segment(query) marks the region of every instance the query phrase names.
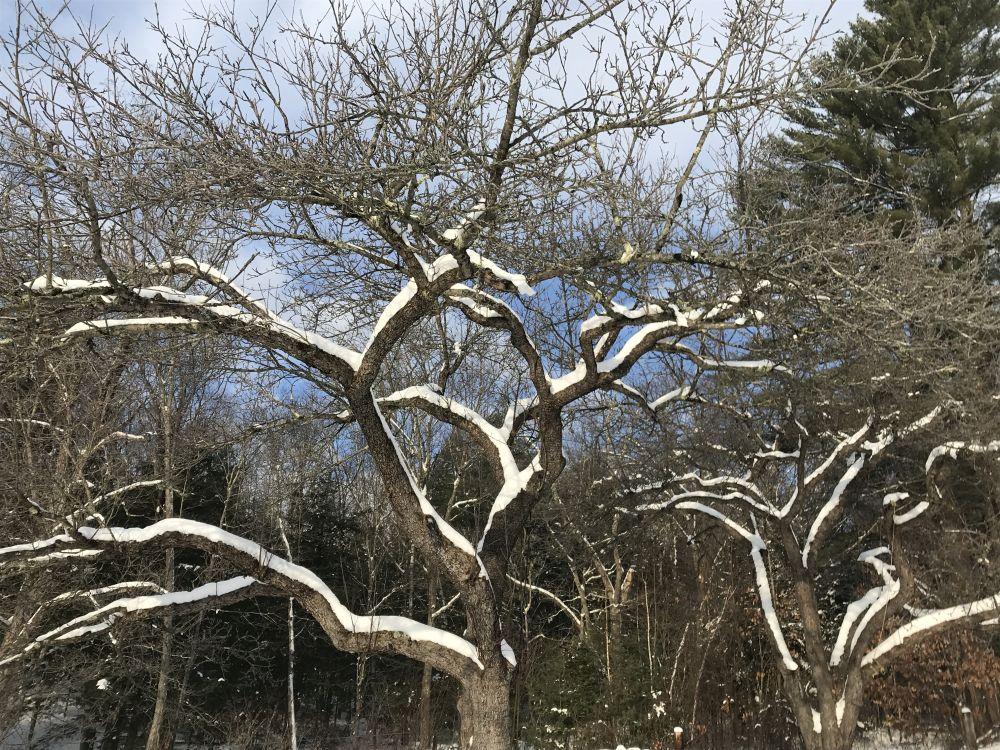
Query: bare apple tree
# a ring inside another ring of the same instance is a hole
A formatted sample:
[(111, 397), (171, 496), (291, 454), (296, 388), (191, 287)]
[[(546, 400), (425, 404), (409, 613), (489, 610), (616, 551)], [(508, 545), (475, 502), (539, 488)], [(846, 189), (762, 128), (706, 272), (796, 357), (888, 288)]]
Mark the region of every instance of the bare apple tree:
[[(801, 58), (817, 30), (802, 37), (778, 3), (732, 3), (711, 33), (677, 0), (639, 4), (538, 2), (525, 4), (441, 3), (410, 10), (395, 5), (382, 17), (351, 15), (338, 5), (316, 24), (276, 22), (277, 10), (244, 25), (225, 13), (205, 13), (196, 32), (160, 31), (160, 49), (138, 53), (66, 17), (48, 18), (34, 6), (23, 6), (2, 45), (10, 66), (2, 79), (0, 141), (5, 147), (1, 231), (7, 357), (18, 358), (17, 337), (26, 331), (55, 347), (102, 346), (103, 339), (157, 333), (182, 346), (186, 337), (225, 336), (260, 372), (279, 372), (322, 395), (323, 416), (332, 424), (349, 424), (375, 470), (400, 534), (455, 590), (466, 621), (462, 635), (402, 616), (355, 613), (314, 573), (223, 528), (174, 517), (138, 529), (75, 524), (62, 533), (5, 547), (0, 558), (21, 567), (74, 556), (182, 548), (204, 551), (229, 564), (236, 575), (189, 590), (115, 599), (43, 633), (2, 661), (8, 668), (50, 646), (107, 631), (123, 618), (158, 617), (264, 595), (292, 598), (319, 623), (337, 649), (404, 654), (459, 681), (462, 747), (510, 748), (512, 732), (509, 688), (517, 660), (505, 637), (507, 564), (535, 505), (547, 498), (563, 467), (570, 408), (599, 397), (641, 401), (654, 411), (697, 398), (690, 384), (719, 370), (773, 376), (778, 363), (745, 355), (749, 332), (731, 356), (726, 332), (750, 331), (766, 323), (771, 288), (760, 271), (743, 271), (738, 253), (685, 198), (698, 159), (721, 113), (776, 105), (798, 84)], [(461, 533), (428, 498), (391, 418), (398, 410), (421, 410), (475, 443), (495, 476), (491, 507), (473, 534)], [(420, 354), (440, 375), (428, 382), (388, 383), (386, 364), (437, 325), (443, 346)], [(449, 383), (472, 355), (486, 358), (477, 371), (497, 373), (488, 408), (476, 410), (456, 399)], [(643, 398), (627, 379), (639, 361), (655, 352), (668, 384), (659, 398)], [(669, 125), (694, 127), (696, 141), (678, 169), (655, 159)], [(263, 266), (281, 288), (268, 298), (240, 278)], [(492, 347), (464, 349), (458, 333), (471, 328), (491, 334)]]

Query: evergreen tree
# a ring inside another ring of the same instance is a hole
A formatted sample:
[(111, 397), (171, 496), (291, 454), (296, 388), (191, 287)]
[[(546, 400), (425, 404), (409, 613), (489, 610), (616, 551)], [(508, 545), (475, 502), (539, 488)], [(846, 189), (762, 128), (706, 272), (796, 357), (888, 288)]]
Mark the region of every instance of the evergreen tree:
[(810, 187), (821, 190), (831, 185), (845, 186), (850, 199), (849, 210), (945, 224), (958, 219), (978, 219), (991, 228), (1000, 218), (1000, 205), (995, 190), (1000, 181), (1000, 5), (994, 0), (865, 0), (872, 17), (856, 20), (848, 33), (816, 64), (817, 94), (787, 113), (792, 125), (778, 145), (785, 169), (795, 171)]

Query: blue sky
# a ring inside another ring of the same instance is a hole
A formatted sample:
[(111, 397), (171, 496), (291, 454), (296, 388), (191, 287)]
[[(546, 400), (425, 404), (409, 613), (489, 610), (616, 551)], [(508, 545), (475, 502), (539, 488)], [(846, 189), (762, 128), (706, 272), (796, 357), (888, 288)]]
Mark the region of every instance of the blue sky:
[[(248, 22), (261, 13), (275, 0), (69, 0), (69, 8), (78, 18), (91, 18), (96, 25), (106, 25), (107, 32), (127, 42), (133, 52), (143, 55), (154, 55), (159, 44), (159, 37), (149, 30), (148, 20), (158, 16), (164, 27), (195, 27), (197, 23), (192, 20), (192, 9), (232, 6)], [(277, 0), (278, 20), (283, 16), (291, 18), (320, 19), (328, 10), (332, 0)], [(835, 0), (824, 31), (827, 37), (846, 29), (851, 21), (863, 12), (863, 0)], [(807, 18), (800, 28), (803, 37), (808, 33), (817, 17), (827, 8), (827, 0), (783, 0), (786, 12)], [(706, 26), (711, 27), (714, 21), (721, 18), (725, 6), (733, 4), (732, 0), (690, 0), (689, 11), (696, 16), (700, 15)], [(697, 134), (689, 125), (672, 135), (679, 154), (684, 154), (697, 139)], [(402, 7), (422, 0), (353, 0), (357, 8), (376, 9), (391, 2)], [(0, 28), (11, 25), (16, 0), (0, 0)], [(64, 0), (38, 0), (43, 7), (55, 10)]]
[[(192, 20), (192, 11), (208, 7), (235, 7), (238, 16), (248, 22), (268, 8), (270, 0), (109, 0), (69, 0), (69, 9), (80, 19), (91, 19), (95, 25), (106, 26), (107, 33), (127, 42), (132, 51), (143, 56), (155, 56), (160, 37), (149, 29), (149, 20), (158, 16), (165, 28), (180, 27), (196, 28), (197, 22)], [(673, 127), (665, 140), (664, 157), (685, 162), (698, 136), (697, 124), (690, 123)], [(330, 0), (278, 0), (279, 16), (296, 18), (302, 16), (308, 20), (320, 19), (330, 6)], [(829, 14), (826, 35), (831, 36), (847, 28), (848, 24), (863, 11), (863, 0), (837, 0)], [(252, 283), (246, 276), (243, 280), (260, 291), (281, 289), (283, 282), (282, 275), (269, 264), (260, 265), (256, 262), (246, 275), (256, 277)], [(785, 0), (785, 9), (790, 13), (802, 15), (809, 19), (801, 26), (803, 38), (812, 26), (812, 21), (827, 8), (826, 0)], [(716, 19), (720, 19), (726, 0), (692, 0), (688, 9), (701, 16), (705, 25), (711, 27)], [(0, 29), (12, 25), (16, 0), (0, 0)], [(717, 137), (710, 140), (702, 156), (704, 165), (721, 143)], [(357, 0), (360, 8), (375, 8), (388, 0)], [(38, 0), (43, 8), (54, 10), (61, 4), (61, 0)], [(397, 5), (405, 6), (408, 2), (417, 3), (423, 0), (394, 0)]]
[[(133, 52), (143, 56), (154, 56), (160, 43), (159, 36), (149, 29), (149, 20), (158, 17), (165, 28), (184, 27), (195, 29), (199, 23), (192, 20), (192, 10), (215, 7), (235, 7), (238, 16), (248, 22), (263, 13), (273, 0), (68, 0), (69, 9), (78, 18), (91, 20), (95, 25), (106, 26), (107, 33), (127, 43)], [(320, 19), (329, 9), (332, 0), (277, 0), (278, 13), (271, 19), (280, 22), (282, 17), (297, 19), (303, 16), (307, 21)], [(863, 12), (863, 0), (835, 0), (826, 25), (823, 46), (828, 45), (830, 37), (846, 29), (851, 21)], [(802, 16), (807, 20), (801, 24), (799, 31), (803, 38), (811, 29), (817, 17), (827, 9), (827, 0), (784, 0), (784, 8), (790, 14)], [(725, 6), (733, 4), (733, 0), (690, 0), (689, 12), (700, 17), (705, 26), (711, 28), (714, 21), (721, 18)], [(668, 140), (675, 153), (665, 155), (684, 160), (697, 139), (697, 129), (688, 124), (676, 128)], [(423, 0), (354, 0), (356, 7), (363, 9), (376, 9), (391, 2), (402, 7)], [(11, 27), (16, 0), (0, 0), (0, 28)], [(56, 10), (64, 0), (37, 0), (44, 9)], [(714, 144), (710, 141), (704, 155), (710, 155)]]
[[(189, 14), (189, 7), (200, 8), (203, 4), (201, 0), (192, 3), (185, 0), (161, 0), (157, 3), (146, 0), (71, 0), (70, 5), (77, 14), (85, 15), (92, 11), (96, 19), (110, 22), (112, 28), (126, 34), (141, 32), (145, 20), (158, 10), (162, 18), (182, 22)], [(862, 12), (863, 0), (838, 0), (831, 14), (832, 28), (845, 28), (848, 21)], [(329, 6), (328, 0), (281, 0), (279, 7), (286, 10), (304, 11), (307, 15), (321, 11)], [(794, 12), (812, 14), (825, 5), (821, 0), (786, 0), (785, 7)], [(722, 0), (698, 0), (692, 6), (709, 17), (717, 15), (723, 4)], [(234, 0), (237, 10), (249, 12), (259, 11), (268, 4), (268, 0)], [(3, 0), (0, 9), (6, 15), (13, 12), (16, 0)], [(46, 0), (42, 4), (52, 8), (58, 4), (50, 0)], [(376, 0), (358, 5), (377, 6)], [(225, 0), (225, 6), (233, 0)], [(208, 0), (207, 5), (216, 4)]]
[[(185, 25), (189, 21), (191, 8), (234, 5), (238, 12), (247, 14), (260, 13), (272, 0), (158, 0), (70, 0), (69, 5), (73, 12), (80, 17), (92, 16), (95, 22), (108, 25), (109, 31), (120, 35), (138, 49), (153, 42), (154, 38), (148, 31), (146, 20), (157, 14), (169, 26), (175, 24)], [(830, 14), (829, 31), (845, 29), (849, 22), (863, 11), (863, 0), (837, 0)], [(329, 7), (329, 0), (279, 0), (278, 7), (287, 14), (295, 16), (302, 12), (309, 19), (319, 16)], [(785, 0), (785, 8), (792, 13), (815, 15), (827, 6), (825, 0)], [(691, 7), (708, 20), (718, 17), (725, 0), (692, 0)], [(0, 27), (6, 27), (12, 21), (16, 0), (0, 0)], [(358, 7), (378, 7), (379, 0), (359, 0)], [(53, 0), (40, 0), (43, 7), (56, 8), (60, 3)], [(399, 2), (405, 6), (405, 0)]]

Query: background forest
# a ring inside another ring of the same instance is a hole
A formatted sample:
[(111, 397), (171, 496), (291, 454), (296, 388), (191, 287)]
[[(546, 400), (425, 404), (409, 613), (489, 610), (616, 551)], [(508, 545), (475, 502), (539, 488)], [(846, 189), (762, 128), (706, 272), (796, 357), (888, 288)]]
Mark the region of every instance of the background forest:
[(0, 746), (94, 750), (217, 748), (671, 748), (679, 726), (689, 748), (844, 750), (867, 738), (973, 747), (1000, 737), (1000, 6), (993, 0), (871, 0), (846, 32), (828, 35), (826, 7), (800, 18), (777, 2), (732, 2), (710, 23), (688, 2), (403, 3), (365, 12), (334, 3), (316, 23), (272, 7), (258, 15), (211, 7), (191, 10), (197, 32), (151, 21), (148, 50), (88, 23), (85, 5), (0, 1), (0, 530)]

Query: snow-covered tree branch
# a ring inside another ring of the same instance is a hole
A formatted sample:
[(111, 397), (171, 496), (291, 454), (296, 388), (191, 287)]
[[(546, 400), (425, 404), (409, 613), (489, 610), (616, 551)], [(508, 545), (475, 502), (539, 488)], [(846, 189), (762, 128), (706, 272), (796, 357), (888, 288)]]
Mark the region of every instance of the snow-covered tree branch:
[[(933, 469), (942, 458), (957, 459), (963, 450), (980, 455), (1000, 454), (998, 442), (951, 441), (926, 450), (920, 463), (923, 479), (910, 479), (911, 491), (892, 490), (892, 475), (884, 471), (890, 457), (928, 442), (925, 436), (949, 418), (960, 418), (961, 404), (945, 402), (912, 419), (875, 430), (876, 414), (858, 427), (822, 438), (812, 436), (795, 420), (785, 440), (797, 440), (797, 450), (757, 452), (758, 463), (743, 477), (691, 473), (677, 476), (661, 487), (640, 488), (638, 494), (665, 494), (666, 499), (637, 506), (640, 513), (674, 511), (701, 517), (747, 544), (767, 634), (785, 683), (785, 691), (808, 747), (848, 747), (853, 738), (865, 688), (872, 676), (917, 642), (955, 628), (974, 626), (1000, 615), (1000, 598), (995, 593), (976, 600), (928, 609), (914, 608), (919, 596), (907, 550), (907, 528), (943, 499)], [(864, 551), (856, 559), (875, 573), (880, 582), (846, 607), (833, 631), (829, 613), (819, 604), (830, 547), (841, 550), (845, 507), (876, 498), (884, 544)], [(784, 633), (801, 628), (801, 640), (791, 649)], [(760, 459), (785, 465), (777, 473), (764, 471)], [(759, 482), (765, 479), (779, 494), (772, 503)]]

